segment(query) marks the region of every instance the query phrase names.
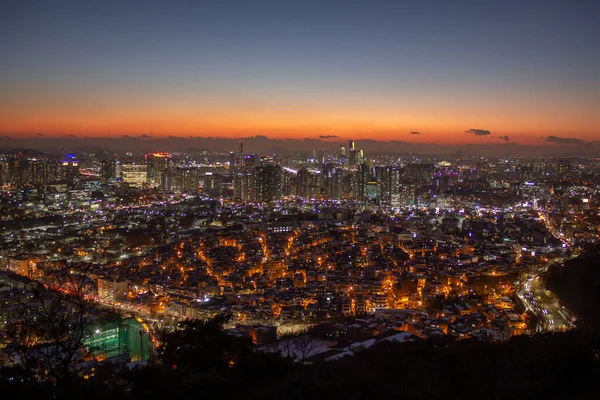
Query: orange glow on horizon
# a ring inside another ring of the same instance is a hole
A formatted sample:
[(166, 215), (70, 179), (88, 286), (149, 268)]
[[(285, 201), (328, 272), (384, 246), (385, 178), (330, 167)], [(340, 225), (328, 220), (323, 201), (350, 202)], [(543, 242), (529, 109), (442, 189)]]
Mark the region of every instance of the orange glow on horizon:
[[(292, 108), (292, 105), (251, 108), (235, 105), (230, 110), (215, 106), (207, 109), (192, 107), (166, 107), (114, 108), (83, 106), (77, 108), (64, 104), (60, 106), (28, 110), (15, 107), (0, 118), (0, 135), (18, 138), (35, 137), (62, 137), (74, 135), (80, 138), (89, 137), (124, 137), (165, 138), (170, 136), (183, 138), (204, 137), (236, 138), (262, 135), (275, 139), (318, 139), (322, 136), (331, 136), (323, 139), (333, 141), (352, 139), (356, 140), (367, 139), (386, 141), (392, 140), (430, 144), (502, 143), (501, 137), (506, 136), (519, 144), (541, 144), (544, 136), (553, 135), (592, 141), (598, 139), (593, 120), (579, 119), (576, 124), (570, 124), (572, 115), (555, 113), (547, 117), (540, 112), (535, 114), (517, 112), (500, 119), (493, 110), (485, 108), (471, 114), (462, 107), (454, 107), (425, 109), (418, 106), (403, 108), (382, 105), (379, 109), (375, 104), (369, 108), (351, 107), (329, 107), (321, 106)], [(490, 130), (493, 134), (486, 136), (477, 136), (464, 132), (473, 128)], [(568, 130), (559, 129), (563, 126), (569, 126)], [(421, 134), (411, 134), (414, 130)]]

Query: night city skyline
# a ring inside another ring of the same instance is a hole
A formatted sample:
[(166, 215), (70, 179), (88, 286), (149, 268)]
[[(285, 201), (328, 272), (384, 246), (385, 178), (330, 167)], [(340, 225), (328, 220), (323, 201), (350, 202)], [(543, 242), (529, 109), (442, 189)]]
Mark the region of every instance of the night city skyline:
[(600, 0), (421, 0), (305, 0), (112, 0), (98, 1), (0, 0), (0, 392), (6, 399), (67, 400), (153, 400), (198, 398), (235, 400), (542, 399), (590, 400), (600, 391)]
[(216, 3), (104, 2), (100, 4), (72, 2), (24, 2), (3, 2), (0, 32), (1, 54), (0, 135), (12, 138), (99, 137), (147, 136), (159, 138), (196, 136), (234, 138), (262, 135), (276, 139), (318, 139), (322, 136), (343, 139), (365, 139), (451, 146), (513, 144), (540, 146), (588, 145), (600, 138), (600, 84), (597, 76), (600, 65), (600, 50), (596, 44), (600, 33), (600, 6), (595, 1), (501, 2), (492, 5), (479, 2), (375, 2), (352, 4), (345, 2), (222, 2)]

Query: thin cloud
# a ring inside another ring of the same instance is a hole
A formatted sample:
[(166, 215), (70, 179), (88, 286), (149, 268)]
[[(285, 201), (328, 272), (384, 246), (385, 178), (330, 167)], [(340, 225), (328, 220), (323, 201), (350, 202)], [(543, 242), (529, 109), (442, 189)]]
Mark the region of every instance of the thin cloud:
[(485, 136), (490, 135), (493, 133), (491, 131), (484, 129), (471, 128), (471, 129), (465, 131), (465, 133), (474, 134), (472, 135), (479, 136)]
[(551, 135), (544, 138), (545, 141), (551, 143), (566, 145), (578, 145), (583, 144), (586, 142), (585, 141), (577, 138), (573, 138), (561, 137)]
[(67, 134), (69, 135), (65, 135), (64, 137), (71, 138), (77, 138), (77, 136), (73, 134)]
[(410, 134), (415, 135), (420, 135), (421, 133), (417, 131), (411, 131)]
[(141, 137), (139, 138), (149, 139), (153, 139), (153, 136), (148, 134), (143, 134), (139, 136)]
[(510, 140), (511, 139), (507, 136), (500, 136), (497, 138), (506, 142), (509, 142)]
[(332, 139), (339, 138), (339, 136), (335, 135), (320, 135), (319, 138), (322, 139)]
[(42, 133), (37, 133), (37, 136), (44, 137), (42, 136), (46, 136)]

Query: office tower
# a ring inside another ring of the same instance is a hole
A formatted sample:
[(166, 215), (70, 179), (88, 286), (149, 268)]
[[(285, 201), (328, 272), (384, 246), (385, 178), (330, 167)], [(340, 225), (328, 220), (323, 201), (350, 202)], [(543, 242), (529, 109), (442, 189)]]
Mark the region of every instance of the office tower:
[(228, 163), (229, 161), (229, 166), (230, 168), (234, 168), (237, 164), (237, 160), (235, 152), (230, 152), (229, 154)]
[(353, 140), (349, 140), (348, 145), (348, 163), (350, 166), (354, 166), (360, 164), (359, 160), (358, 159), (358, 152), (355, 148), (355, 143)]
[(109, 149), (104, 148), (100, 154), (100, 181), (103, 183), (108, 183), (110, 179), (114, 180), (116, 177), (116, 164), (115, 160), (109, 150)]
[(261, 202), (269, 202), (280, 199), (281, 197), (282, 168), (277, 165), (270, 164), (270, 165), (259, 166), (255, 167), (252, 173), (252, 197), (254, 201)]
[(124, 182), (130, 186), (139, 188), (143, 187), (146, 182), (147, 184), (147, 165), (141, 164), (123, 164), (121, 167), (121, 176)]
[(365, 158), (363, 150), (361, 149), (357, 154), (357, 164), (368, 163), (366, 159)]
[(79, 164), (77, 159), (75, 155), (69, 152), (61, 162), (62, 177), (68, 185), (73, 185), (79, 178)]
[(348, 164), (351, 166), (357, 165), (358, 159), (357, 161), (358, 156), (358, 152), (356, 150), (352, 149), (350, 149), (349, 153)]
[(108, 183), (112, 179), (116, 179), (116, 165), (115, 160), (111, 159), (107, 159), (105, 160), (101, 160), (100, 165), (100, 179), (102, 183)]
[(152, 153), (146, 155), (147, 173), (147, 182), (152, 185), (161, 188), (161, 190), (164, 190), (164, 183), (169, 180), (165, 176), (169, 174), (170, 166), (170, 161), (171, 157), (169, 153)]
[(241, 139), (239, 142), (239, 160), (238, 167), (243, 168), (244, 164), (244, 159), (243, 146), (243, 142)]
[(108, 183), (112, 179), (116, 179), (116, 164), (114, 159), (104, 159), (100, 161), (100, 179), (102, 183)]

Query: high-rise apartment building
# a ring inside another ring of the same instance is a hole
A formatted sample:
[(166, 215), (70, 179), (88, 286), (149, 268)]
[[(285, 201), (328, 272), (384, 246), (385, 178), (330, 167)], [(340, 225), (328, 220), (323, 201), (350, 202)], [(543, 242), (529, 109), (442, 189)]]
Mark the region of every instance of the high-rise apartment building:
[(251, 201), (252, 199), (251, 195), (252, 173), (247, 170), (243, 169), (235, 172), (234, 177), (234, 199), (241, 201)]
[(26, 179), (27, 164), (23, 154), (20, 152), (18, 152), (12, 155), (11, 155), (8, 161), (8, 179), (12, 186), (20, 186), (24, 184)]
[(282, 176), (282, 169), (279, 165), (269, 164), (267, 165), (255, 167), (252, 173), (252, 195), (253, 201), (262, 202), (269, 202), (280, 199), (282, 192), (281, 188)]
[(48, 160), (35, 158), (30, 158), (27, 162), (27, 183), (31, 185), (38, 186), (43, 186), (47, 184), (49, 175), (49, 169)]
[(297, 182), (298, 186), (298, 195), (304, 198), (308, 199), (315, 198), (321, 198), (324, 194), (324, 175), (321, 170), (301, 168), (298, 172)]
[(371, 176), (371, 171), (368, 165), (364, 164), (358, 165), (356, 176), (356, 184), (354, 192), (354, 197), (359, 200), (364, 200), (367, 196), (367, 192), (368, 184), (372, 181)]

